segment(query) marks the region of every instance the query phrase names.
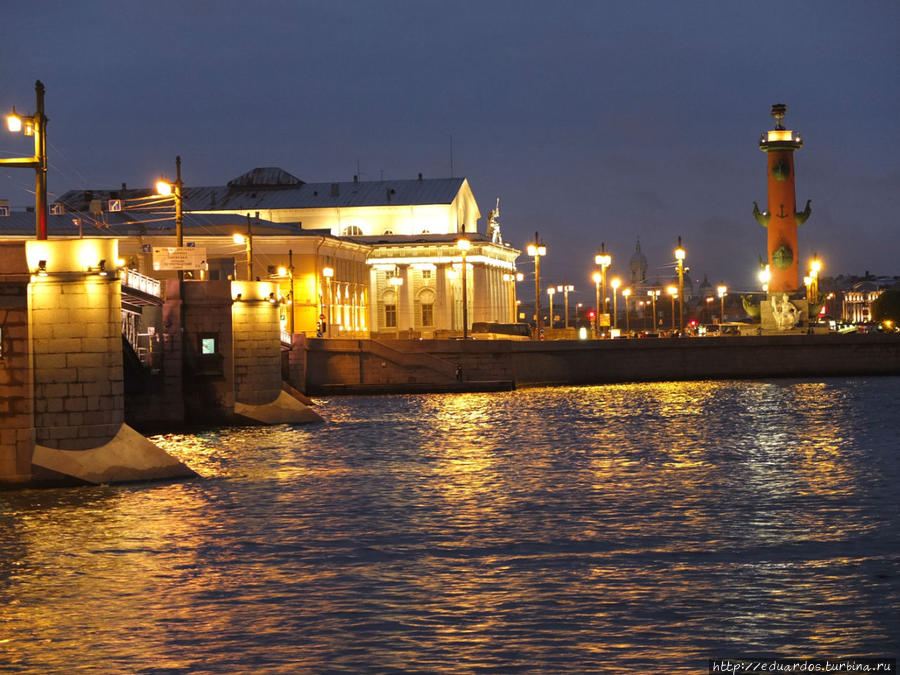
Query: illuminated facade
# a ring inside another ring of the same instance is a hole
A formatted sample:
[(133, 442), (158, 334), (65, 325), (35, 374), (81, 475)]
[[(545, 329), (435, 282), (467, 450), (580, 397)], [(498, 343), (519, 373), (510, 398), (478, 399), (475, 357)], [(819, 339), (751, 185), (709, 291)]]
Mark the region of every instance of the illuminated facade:
[(851, 289), (843, 292), (842, 313), (842, 320), (851, 323), (867, 323), (871, 321), (871, 305), (885, 290), (876, 283), (867, 281), (855, 283)]
[[(456, 243), (461, 235), (447, 234), (416, 238), (396, 237), (390, 242), (382, 241), (374, 245), (369, 257), (369, 287), (372, 291), (372, 302), (370, 306), (372, 333), (401, 336), (440, 337), (463, 332), (463, 298), (468, 305), (466, 313), (470, 328), (473, 322), (508, 323), (514, 311), (515, 262), (519, 251), (492, 241), (485, 235), (469, 233), (465, 237), (471, 242), (466, 256), (467, 274), (462, 274), (462, 257)], [(465, 294), (462, 287), (464, 276), (467, 286)]]
[[(501, 242), (498, 213), (491, 212), (490, 234), (478, 234), (477, 222), (482, 215), (466, 178), (428, 179), (330, 183), (305, 183), (278, 168), (257, 168), (219, 187), (183, 187), (184, 246), (203, 250), (204, 279), (258, 279), (278, 282), (283, 329), (312, 336), (344, 337), (440, 337), (462, 332), (462, 297), (467, 297), (467, 323), (515, 321), (515, 262), (520, 252)], [(176, 246), (171, 223), (165, 218), (158, 198), (149, 189), (123, 189), (119, 191), (74, 191), (62, 196), (55, 207), (69, 215), (56, 217), (55, 236), (78, 215), (78, 220), (97, 225), (105, 236), (117, 236), (129, 266), (145, 274), (162, 278), (175, 276), (158, 262), (159, 250)], [(471, 241), (466, 276), (460, 273), (461, 256), (455, 242), (463, 237)], [(104, 205), (118, 197), (124, 207), (121, 213), (107, 213)], [(462, 275), (468, 280), (465, 294), (461, 288)], [(238, 232), (244, 239), (231, 240)]]
[[(226, 213), (263, 218), (277, 224), (297, 224), (304, 234), (314, 232), (323, 235), (325, 261), (315, 269), (319, 279), (315, 290), (328, 337), (364, 332), (385, 337), (439, 337), (462, 332), (464, 313), (470, 326), (474, 322), (508, 322), (514, 314), (514, 296), (509, 289), (518, 251), (502, 243), (497, 215), (492, 213), (492, 234), (478, 234), (477, 221), (482, 216), (466, 178), (400, 180), (307, 184), (277, 168), (257, 168), (219, 188), (186, 189), (187, 210), (197, 215)], [(461, 255), (455, 243), (461, 238), (471, 239), (472, 247), (467, 257), (467, 274), (461, 274)], [(363, 271), (357, 259), (347, 260), (345, 253), (356, 245), (369, 248)], [(461, 286), (463, 276), (468, 283), (465, 294)], [(468, 306), (465, 313), (462, 307), (464, 295)]]

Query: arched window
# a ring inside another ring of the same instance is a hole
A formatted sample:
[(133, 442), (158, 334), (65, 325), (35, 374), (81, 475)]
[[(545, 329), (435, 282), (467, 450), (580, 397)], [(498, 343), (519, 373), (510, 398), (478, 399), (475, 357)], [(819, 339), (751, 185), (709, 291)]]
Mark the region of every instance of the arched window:
[(355, 225), (351, 225), (344, 228), (343, 232), (343, 236), (363, 236), (363, 231), (359, 226)]
[(434, 311), (435, 293), (432, 289), (426, 288), (419, 293), (417, 299), (420, 307), (421, 327), (434, 327)]

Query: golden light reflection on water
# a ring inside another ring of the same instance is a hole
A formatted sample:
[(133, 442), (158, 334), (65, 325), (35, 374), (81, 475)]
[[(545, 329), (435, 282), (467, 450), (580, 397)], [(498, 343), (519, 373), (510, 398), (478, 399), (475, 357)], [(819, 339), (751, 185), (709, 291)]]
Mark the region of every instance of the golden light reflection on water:
[[(77, 664), (87, 671), (272, 672), (425, 670), (429, 672), (638, 670), (646, 666), (669, 672), (695, 672), (710, 655), (760, 653), (820, 657), (896, 644), (900, 612), (897, 507), (889, 498), (899, 469), (858, 437), (867, 425), (852, 415), (886, 396), (833, 383), (705, 382), (548, 389), (473, 395), (334, 399), (321, 406), (327, 423), (311, 427), (225, 430), (202, 435), (153, 438), (205, 477), (181, 483), (46, 492), (0, 499), (0, 650), (19, 672), (44, 674)], [(885, 474), (882, 478), (866, 476), (874, 461)]]

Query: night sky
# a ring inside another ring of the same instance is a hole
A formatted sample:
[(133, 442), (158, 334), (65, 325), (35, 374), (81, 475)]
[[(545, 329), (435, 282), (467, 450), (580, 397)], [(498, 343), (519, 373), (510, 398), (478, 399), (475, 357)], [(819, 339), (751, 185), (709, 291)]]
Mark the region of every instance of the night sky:
[[(612, 274), (626, 274), (637, 236), (650, 262), (650, 278), (671, 276), (675, 240), (682, 235), (692, 277), (743, 289), (755, 288), (759, 256), (765, 254), (765, 231), (751, 216), (753, 200), (766, 204), (765, 156), (757, 147), (760, 134), (771, 127), (770, 105), (787, 103), (786, 126), (802, 133), (805, 146), (796, 153), (797, 205), (813, 199), (813, 215), (800, 230), (800, 262), (804, 267), (815, 250), (825, 263), (823, 274), (900, 274), (900, 169), (900, 2), (722, 2), (383, 1), (347, 2), (195, 1), (65, 2), (4, 2), (0, 27), (0, 111), (34, 112), (34, 80), (44, 81), (49, 124), (50, 200), (70, 189), (149, 186), (161, 173), (174, 174), (174, 155), (181, 154), (186, 186), (220, 185), (256, 166), (279, 166), (304, 181), (370, 180), (449, 176), (467, 176), (485, 217), (499, 196), (503, 239), (522, 249), (537, 229), (549, 251), (541, 272), (547, 284), (569, 281), (591, 302), (593, 257), (602, 240), (613, 256)], [(20, 208), (33, 204), (33, 172), (3, 167), (0, 171), (0, 196)], [(0, 131), (0, 156), (31, 155), (31, 140), (7, 133)], [(527, 273), (531, 261), (523, 254), (518, 267)]]

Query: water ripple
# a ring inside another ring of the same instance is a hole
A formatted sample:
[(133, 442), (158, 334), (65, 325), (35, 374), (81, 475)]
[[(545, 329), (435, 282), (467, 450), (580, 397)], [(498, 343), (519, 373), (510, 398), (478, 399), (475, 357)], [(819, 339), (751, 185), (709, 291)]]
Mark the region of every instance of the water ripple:
[(900, 645), (900, 571), (897, 443), (884, 435), (900, 414), (900, 379), (884, 378), (811, 381), (663, 383), (530, 390), (489, 394), (329, 398), (318, 402), (326, 423), (314, 426), (238, 429), (154, 438), (202, 474), (202, 480), (177, 483), (0, 494), (0, 671), (23, 673), (572, 672), (702, 672), (709, 657), (748, 655), (831, 657), (896, 654)]

